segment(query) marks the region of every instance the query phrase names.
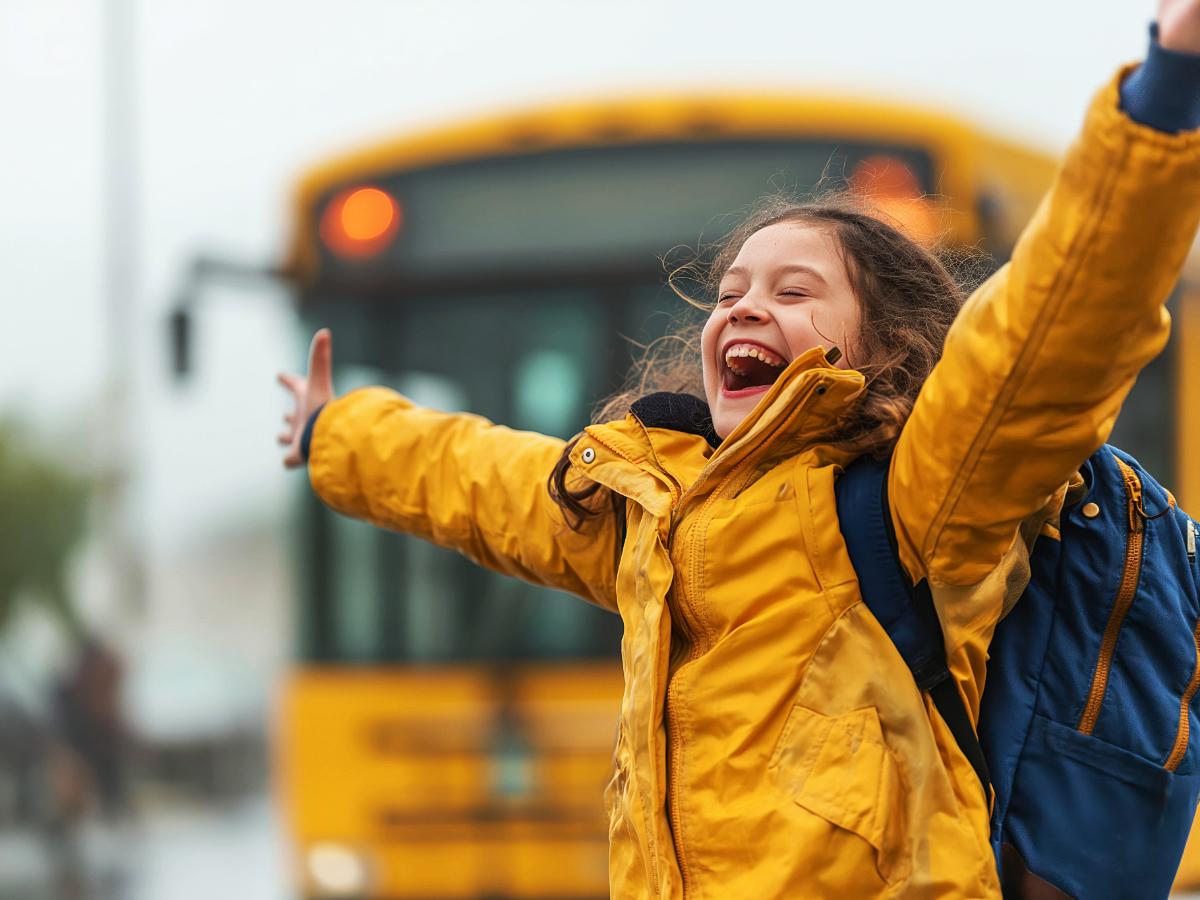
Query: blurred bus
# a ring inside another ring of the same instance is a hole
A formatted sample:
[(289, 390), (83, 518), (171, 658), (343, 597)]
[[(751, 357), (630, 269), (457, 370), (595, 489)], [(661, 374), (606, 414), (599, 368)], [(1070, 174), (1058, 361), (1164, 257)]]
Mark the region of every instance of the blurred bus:
[[(298, 181), (285, 272), (293, 284), (303, 342), (317, 327), (332, 327), (337, 388), (381, 382), (439, 409), (472, 411), (509, 425), (568, 437), (586, 425), (591, 404), (620, 385), (635, 341), (652, 340), (684, 306), (664, 285), (664, 254), (720, 238), (763, 194), (808, 192), (815, 184), (850, 186), (919, 239), (955, 248), (981, 247), (1001, 262), (1050, 182), (1053, 160), (947, 117), (891, 104), (803, 96), (656, 96), (564, 105), (480, 118), (373, 144), (315, 167)], [(621, 688), (618, 619), (578, 600), (488, 573), (450, 552), (333, 515), (306, 493), (297, 503), (301, 604), (298, 653), (282, 696), (277, 768), (300, 890), (310, 897), (606, 897), (606, 822), (602, 806)], [(1141, 376), (1113, 437), (1175, 489), (1183, 505), (1200, 511), (1200, 477), (1179, 465), (1200, 434), (1200, 296), (1181, 289), (1171, 301), (1177, 324), (1170, 346)]]

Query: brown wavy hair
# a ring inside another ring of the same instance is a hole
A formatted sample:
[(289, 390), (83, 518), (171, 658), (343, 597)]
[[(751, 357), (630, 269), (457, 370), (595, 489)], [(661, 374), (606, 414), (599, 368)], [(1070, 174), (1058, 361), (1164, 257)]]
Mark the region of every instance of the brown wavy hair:
[[(945, 337), (966, 296), (966, 292), (987, 269), (987, 261), (977, 253), (965, 252), (956, 257), (927, 250), (852, 194), (841, 193), (806, 202), (776, 198), (764, 202), (721, 241), (706, 263), (700, 259), (672, 268), (667, 281), (679, 297), (704, 316), (683, 316), (667, 335), (643, 348), (622, 389), (599, 405), (593, 423), (623, 417), (638, 398), (659, 391), (684, 392), (703, 397), (700, 331), (714, 304), (720, 280), (751, 235), (773, 224), (794, 223), (822, 229), (835, 239), (860, 309), (860, 332), (842, 350), (849, 366), (865, 374), (867, 387), (829, 433), (813, 437), (859, 455), (888, 456), (911, 413), (919, 391), (941, 355)], [(603, 493), (597, 483), (583, 480), (574, 487), (568, 485), (570, 442), (548, 479), (551, 496), (563, 509), (569, 525), (577, 530), (585, 519), (604, 511)], [(615, 513), (623, 519), (623, 497), (606, 497)], [(697, 300), (691, 293), (697, 289), (709, 300)]]

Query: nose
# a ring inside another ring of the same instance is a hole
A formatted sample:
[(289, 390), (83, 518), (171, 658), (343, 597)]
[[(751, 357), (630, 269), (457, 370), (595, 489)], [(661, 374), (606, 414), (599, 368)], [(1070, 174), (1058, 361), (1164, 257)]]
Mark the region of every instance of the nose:
[(727, 312), (728, 322), (732, 324), (751, 322), (749, 323), (763, 322), (769, 320), (769, 314), (753, 292), (748, 292), (729, 307)]

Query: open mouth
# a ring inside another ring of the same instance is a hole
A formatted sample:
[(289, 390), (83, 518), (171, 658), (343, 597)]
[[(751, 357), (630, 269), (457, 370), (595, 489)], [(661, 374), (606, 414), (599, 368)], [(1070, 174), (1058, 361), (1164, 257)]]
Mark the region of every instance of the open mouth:
[(778, 355), (757, 344), (747, 343), (733, 343), (725, 349), (725, 364), (722, 377), (722, 386), (726, 394), (735, 394), (764, 390), (774, 383), (786, 366), (786, 361)]

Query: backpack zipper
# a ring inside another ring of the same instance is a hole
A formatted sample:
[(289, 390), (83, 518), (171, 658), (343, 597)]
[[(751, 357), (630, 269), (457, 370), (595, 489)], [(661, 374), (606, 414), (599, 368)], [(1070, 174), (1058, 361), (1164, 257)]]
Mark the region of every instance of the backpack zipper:
[[(1189, 711), (1191, 702), (1200, 686), (1200, 622), (1198, 620), (1193, 636), (1197, 659), (1193, 674), (1181, 699), (1179, 721), (1176, 740), (1171, 752), (1163, 766), (1166, 771), (1174, 772), (1182, 761), (1188, 747), (1190, 723)], [(1189, 535), (1194, 536), (1194, 526), (1189, 521)]]
[(1132, 605), (1140, 576), (1145, 524), (1145, 515), (1142, 505), (1142, 485), (1135, 471), (1120, 459), (1114, 456), (1124, 479), (1127, 499), (1129, 532), (1127, 537), (1124, 568), (1119, 588), (1104, 632), (1088, 698), (1078, 726), (1080, 733), (1091, 735), (1094, 730), (1105, 694), (1112, 661), (1121, 627)]

